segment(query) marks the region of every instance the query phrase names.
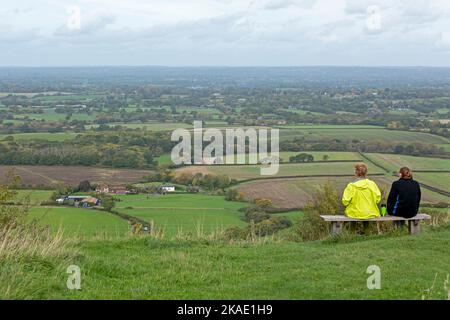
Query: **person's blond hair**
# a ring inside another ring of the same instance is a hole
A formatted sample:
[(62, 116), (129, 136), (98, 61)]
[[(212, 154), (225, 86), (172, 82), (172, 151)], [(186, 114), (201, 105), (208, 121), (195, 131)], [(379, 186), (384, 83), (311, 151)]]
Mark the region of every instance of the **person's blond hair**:
[(367, 174), (368, 170), (367, 166), (363, 163), (359, 163), (355, 165), (355, 175), (358, 177), (365, 177)]

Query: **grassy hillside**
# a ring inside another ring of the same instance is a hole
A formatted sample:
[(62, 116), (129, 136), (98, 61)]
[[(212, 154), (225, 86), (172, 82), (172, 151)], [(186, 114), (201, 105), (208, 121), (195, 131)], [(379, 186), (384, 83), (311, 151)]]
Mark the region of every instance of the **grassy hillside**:
[[(426, 290), (434, 286), (434, 291), (428, 298), (445, 299), (448, 293), (443, 290), (444, 282), (449, 272), (450, 238), (450, 229), (446, 228), (439, 231), (428, 231), (418, 236), (407, 235), (356, 239), (347, 243), (316, 242), (296, 243), (270, 241), (264, 244), (225, 244), (209, 242), (171, 241), (158, 240), (147, 237), (97, 241), (83, 241), (74, 248), (78, 254), (65, 257), (47, 258), (45, 265), (38, 259), (32, 259), (27, 264), (19, 263), (11, 257), (1, 261), (2, 273), (0, 277), (0, 298), (79, 299), (421, 299)], [(82, 291), (71, 291), (66, 288), (66, 267), (71, 264), (79, 265), (82, 273), (81, 284)], [(368, 290), (366, 285), (368, 276), (366, 270), (372, 264), (381, 268), (381, 290)]]

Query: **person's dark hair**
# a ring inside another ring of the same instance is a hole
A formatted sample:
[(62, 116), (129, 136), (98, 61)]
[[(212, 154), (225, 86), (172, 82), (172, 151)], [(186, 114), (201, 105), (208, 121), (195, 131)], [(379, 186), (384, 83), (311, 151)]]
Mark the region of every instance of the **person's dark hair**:
[(413, 178), (411, 170), (407, 167), (402, 167), (399, 171), (400, 174), (402, 179), (411, 179)]

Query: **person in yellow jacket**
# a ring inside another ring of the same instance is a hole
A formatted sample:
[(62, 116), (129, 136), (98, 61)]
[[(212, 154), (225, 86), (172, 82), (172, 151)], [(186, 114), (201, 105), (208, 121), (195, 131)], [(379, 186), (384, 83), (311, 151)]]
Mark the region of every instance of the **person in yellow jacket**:
[(364, 219), (368, 219), (380, 217), (380, 212), (378, 206), (381, 199), (381, 193), (376, 183), (366, 178), (367, 172), (368, 170), (366, 165), (362, 163), (355, 165), (355, 174), (357, 178), (356, 180), (348, 184), (343, 193), (342, 202), (345, 207), (345, 215), (352, 218)]

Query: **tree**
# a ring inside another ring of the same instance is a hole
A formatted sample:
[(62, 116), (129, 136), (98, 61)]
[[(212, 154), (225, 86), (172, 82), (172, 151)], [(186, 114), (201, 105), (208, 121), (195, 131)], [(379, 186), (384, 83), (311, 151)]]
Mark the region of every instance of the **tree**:
[(92, 188), (90, 182), (86, 180), (79, 182), (78, 190), (82, 192), (88, 192), (92, 190)]
[(325, 156), (324, 154), (322, 158), (323, 160), (324, 161), (328, 161), (329, 159), (329, 155), (325, 154)]
[(103, 207), (106, 211), (111, 212), (114, 207), (115, 207), (115, 203), (114, 199), (110, 196), (105, 196), (101, 198), (101, 202)]

